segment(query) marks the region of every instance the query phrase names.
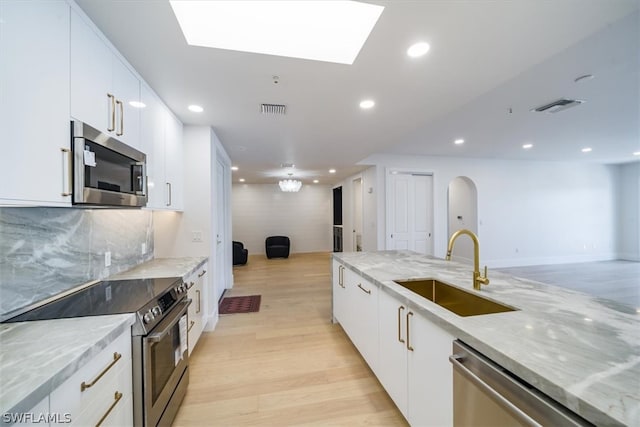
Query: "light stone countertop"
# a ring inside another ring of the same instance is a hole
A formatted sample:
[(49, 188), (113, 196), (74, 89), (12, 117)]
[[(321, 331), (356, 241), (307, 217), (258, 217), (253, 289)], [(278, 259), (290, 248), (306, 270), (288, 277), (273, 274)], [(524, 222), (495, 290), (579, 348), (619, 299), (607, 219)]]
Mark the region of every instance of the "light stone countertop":
[(156, 258), (141, 264), (131, 269), (109, 277), (108, 280), (140, 279), (149, 278), (174, 277), (182, 277), (183, 279), (193, 273), (205, 263), (209, 259), (206, 257), (184, 257), (182, 258)]
[[(640, 426), (640, 315), (613, 309), (611, 304), (599, 298), (558, 287), (514, 277), (489, 270), (490, 284), (477, 291), (472, 288), (472, 266), (426, 256), (409, 251), (382, 251), (376, 252), (333, 253), (334, 258), (393, 296), (413, 304), (414, 309), (430, 320), (568, 408), (597, 425), (617, 425)], [(460, 317), (393, 282), (394, 279), (434, 278), (519, 309), (519, 311), (467, 317)]]
[[(111, 315), (12, 323), (0, 323), (0, 414), (23, 412), (28, 411), (68, 378), (122, 333), (133, 325), (136, 317), (132, 314)], [(184, 258), (157, 258), (139, 265), (129, 270), (109, 277), (105, 280), (175, 277), (186, 277), (196, 271), (207, 261), (208, 257), (186, 257)]]
[(80, 368), (123, 333), (130, 333), (130, 329), (135, 320), (134, 314), (118, 314), (120, 315), (99, 316), (0, 324), (0, 414), (26, 412), (32, 408), (70, 377)]

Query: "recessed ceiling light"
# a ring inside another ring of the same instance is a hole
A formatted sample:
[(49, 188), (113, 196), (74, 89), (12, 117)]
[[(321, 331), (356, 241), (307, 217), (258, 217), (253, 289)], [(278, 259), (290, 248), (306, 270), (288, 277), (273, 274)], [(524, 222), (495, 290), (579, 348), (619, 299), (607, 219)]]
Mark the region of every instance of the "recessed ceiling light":
[(233, 171), (237, 171), (240, 169), (236, 166), (232, 166), (231, 169)]
[(533, 144), (529, 143), (522, 145), (522, 148), (526, 150), (531, 149), (533, 146)]
[(375, 104), (376, 103), (372, 100), (364, 100), (360, 102), (360, 108), (364, 109), (368, 109), (372, 108)]
[(335, 169), (331, 169), (330, 168), (329, 173), (332, 174), (336, 173), (336, 170)]
[(200, 113), (204, 111), (203, 107), (202, 107), (198, 105), (189, 105), (188, 108), (191, 111), (196, 113)]
[(313, 183), (317, 183), (315, 184), (319, 183), (319, 180), (315, 179), (314, 178)]
[(424, 55), (429, 51), (430, 47), (429, 43), (424, 42), (420, 42), (414, 44), (407, 49), (407, 55), (413, 58), (419, 57)]
[(586, 147), (581, 150), (583, 153), (587, 153), (592, 151), (592, 148), (588, 147)]
[(454, 142), (454, 144), (459, 145), (464, 144), (465, 140), (464, 142), (464, 139), (456, 139)]
[(131, 101), (130, 100), (129, 105), (135, 108), (145, 108), (146, 106), (146, 104), (142, 102), (138, 101)]
[(635, 156), (640, 156), (640, 151), (637, 151), (632, 154)]
[(188, 44), (214, 48), (348, 64), (352, 64), (357, 56), (384, 9), (382, 6), (353, 1), (186, 1), (177, 1), (171, 0), (170, 4)]
[(240, 178), (239, 181), (240, 182), (245, 182), (245, 179), (244, 178)]

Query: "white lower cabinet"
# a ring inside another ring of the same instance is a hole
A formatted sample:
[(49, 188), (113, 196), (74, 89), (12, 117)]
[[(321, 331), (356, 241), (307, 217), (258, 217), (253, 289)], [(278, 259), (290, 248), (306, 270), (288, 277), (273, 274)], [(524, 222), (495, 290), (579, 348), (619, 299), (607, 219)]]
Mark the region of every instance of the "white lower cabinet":
[(383, 386), (410, 424), (414, 426), (451, 426), (453, 422), (453, 399), (452, 384), (453, 380), (452, 369), (448, 359), (454, 337), (419, 314), (412, 305), (398, 299), (382, 290), (379, 294), (379, 316), (380, 346), (378, 378)]
[(51, 414), (68, 414), (68, 420), (61, 416), (60, 423), (51, 422), (51, 426), (75, 425), (80, 426), (92, 425), (111, 426), (133, 426), (131, 336), (130, 331), (126, 331), (51, 393), (49, 397)]
[(334, 318), (338, 321), (353, 343), (373, 371), (376, 372), (378, 365), (378, 287), (351, 270), (334, 260), (333, 264), (334, 274)]
[(206, 263), (184, 281), (188, 288), (188, 298), (192, 299), (192, 303), (189, 307), (188, 312), (188, 342), (189, 354), (191, 355), (203, 331), (205, 324), (205, 320), (204, 315), (205, 311), (204, 306), (204, 295), (205, 289), (208, 289), (208, 273), (207, 275), (208, 264)]

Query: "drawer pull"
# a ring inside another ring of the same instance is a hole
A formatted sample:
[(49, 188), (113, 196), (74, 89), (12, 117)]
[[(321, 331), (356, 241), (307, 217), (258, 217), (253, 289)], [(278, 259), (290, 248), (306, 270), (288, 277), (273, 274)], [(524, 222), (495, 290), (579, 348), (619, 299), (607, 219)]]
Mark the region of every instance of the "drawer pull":
[(91, 382), (87, 384), (87, 383), (83, 381), (81, 385), (81, 392), (83, 392), (94, 385), (103, 377), (106, 372), (110, 369), (121, 359), (122, 355), (118, 352), (114, 352), (113, 359), (113, 360), (95, 379)]
[(190, 282), (187, 287), (188, 290), (195, 285), (195, 282)]
[(190, 322), (190, 326), (188, 327), (188, 331), (189, 333), (195, 324), (195, 321), (191, 320)]
[(360, 282), (358, 285), (358, 286), (361, 290), (368, 294), (371, 294), (371, 290), (365, 289), (361, 284)]
[(116, 390), (114, 397), (114, 401), (111, 405), (107, 411), (98, 422), (95, 427), (99, 427), (104, 421), (119, 402), (123, 396), (123, 394), (117, 391)]
[(206, 274), (206, 270), (203, 270), (202, 272), (198, 274), (198, 278), (199, 277), (205, 276), (203, 275)]

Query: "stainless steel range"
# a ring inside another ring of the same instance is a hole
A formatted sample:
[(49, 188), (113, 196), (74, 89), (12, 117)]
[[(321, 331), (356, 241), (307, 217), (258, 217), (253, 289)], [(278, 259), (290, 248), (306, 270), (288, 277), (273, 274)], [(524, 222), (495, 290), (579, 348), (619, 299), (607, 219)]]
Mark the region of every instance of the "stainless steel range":
[(188, 383), (187, 309), (191, 302), (187, 297), (187, 288), (180, 278), (167, 278), (101, 281), (62, 297), (35, 307), (6, 321), (11, 322), (129, 313), (135, 313), (136, 321), (132, 328), (134, 425), (139, 426), (170, 426), (184, 397)]

